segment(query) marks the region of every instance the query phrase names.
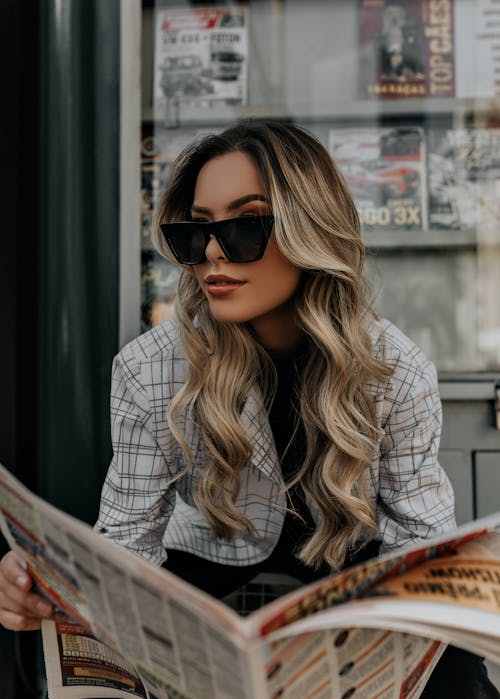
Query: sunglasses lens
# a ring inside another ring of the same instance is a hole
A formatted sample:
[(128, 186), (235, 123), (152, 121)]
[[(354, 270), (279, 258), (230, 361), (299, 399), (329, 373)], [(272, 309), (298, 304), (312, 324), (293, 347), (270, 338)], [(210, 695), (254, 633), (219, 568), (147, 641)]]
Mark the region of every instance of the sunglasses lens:
[(231, 220), (227, 222), (220, 228), (219, 235), (228, 256), (233, 262), (247, 262), (255, 260), (262, 256), (267, 242), (272, 224), (268, 224), (271, 217), (255, 217), (243, 217)]
[(174, 254), (180, 263), (187, 264), (200, 264), (205, 258), (205, 251), (207, 243), (207, 238), (203, 230), (191, 222), (169, 224), (167, 229), (168, 233), (168, 241)]
[(242, 217), (229, 220), (220, 228), (219, 237), (227, 255), (232, 262), (253, 262), (260, 259), (264, 253), (273, 225), (275, 219), (271, 216), (242, 216)]

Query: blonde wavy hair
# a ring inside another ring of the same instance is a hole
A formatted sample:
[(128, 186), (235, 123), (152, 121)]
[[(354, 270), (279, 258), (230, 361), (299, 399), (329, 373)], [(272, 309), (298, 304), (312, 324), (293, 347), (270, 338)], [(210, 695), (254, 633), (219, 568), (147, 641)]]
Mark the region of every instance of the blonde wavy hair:
[[(303, 271), (303, 282), (295, 300), (298, 324), (309, 339), (310, 347), (300, 386), (300, 413), (306, 436), (306, 453), (304, 461), (289, 487), (298, 482), (314, 504), (317, 527), (298, 554), (303, 563), (318, 567), (325, 561), (334, 571), (341, 567), (349, 551), (357, 548), (376, 527), (375, 513), (367, 491), (366, 474), (379, 442), (373, 397), (367, 385), (387, 378), (393, 371), (383, 360), (375, 358), (367, 326), (375, 316), (366, 295), (363, 275), (364, 251), (356, 208), (343, 179), (324, 147), (306, 130), (284, 122), (248, 120), (194, 144), (179, 156), (152, 225), (154, 245), (167, 259), (174, 260), (158, 229), (161, 222), (189, 219), (197, 176), (203, 165), (211, 159), (232, 152), (243, 152), (251, 157), (261, 177), (275, 219), (274, 234), (277, 246), (285, 257)], [(253, 525), (235, 504), (240, 488), (240, 473), (250, 460), (252, 448), (239, 419), (246, 399), (263, 373), (270, 388), (266, 394), (267, 406), (272, 398), (276, 372), (264, 348), (257, 342), (246, 324), (216, 322), (211, 316), (207, 301), (191, 270), (183, 269), (179, 282), (176, 309), (181, 338), (189, 368), (188, 379), (172, 402), (167, 421), (191, 464), (192, 456), (177, 418), (186, 407), (200, 429), (211, 458), (206, 468), (196, 474), (195, 502), (210, 524), (214, 536), (228, 540), (255, 533)]]

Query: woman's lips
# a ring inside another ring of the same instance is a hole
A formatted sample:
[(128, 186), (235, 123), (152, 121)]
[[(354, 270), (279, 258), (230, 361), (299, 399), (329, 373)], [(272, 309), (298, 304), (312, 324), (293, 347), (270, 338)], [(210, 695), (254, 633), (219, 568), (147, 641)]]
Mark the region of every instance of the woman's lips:
[(220, 297), (228, 295), (232, 293), (243, 286), (246, 282), (228, 277), (224, 275), (209, 275), (205, 280), (207, 291), (210, 295)]

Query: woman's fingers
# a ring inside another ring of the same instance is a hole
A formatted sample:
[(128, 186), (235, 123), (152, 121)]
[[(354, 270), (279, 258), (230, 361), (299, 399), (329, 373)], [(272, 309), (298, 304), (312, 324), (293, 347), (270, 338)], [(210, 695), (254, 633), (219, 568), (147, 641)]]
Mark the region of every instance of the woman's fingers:
[(46, 618), (51, 616), (53, 612), (52, 606), (41, 597), (31, 591), (33, 581), (23, 568), (14, 552), (8, 552), (0, 562), (0, 624), (12, 630), (23, 630), (39, 628), (41, 618)]
[(3, 609), (0, 609), (0, 625), (12, 631), (19, 631), (36, 630), (40, 629), (41, 623), (41, 619), (13, 613)]
[(30, 592), (26, 592), (20, 589), (15, 586), (5, 582), (0, 579), (0, 609), (5, 610), (19, 614), (23, 614), (37, 618), (50, 616), (52, 612), (52, 606), (38, 595)]

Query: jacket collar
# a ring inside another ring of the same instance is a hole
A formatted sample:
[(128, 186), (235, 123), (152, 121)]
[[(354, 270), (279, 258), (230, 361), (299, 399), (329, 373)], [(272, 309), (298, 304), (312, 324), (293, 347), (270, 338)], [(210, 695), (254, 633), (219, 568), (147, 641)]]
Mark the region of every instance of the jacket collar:
[(242, 427), (252, 446), (252, 455), (249, 464), (277, 484), (282, 484), (282, 480), (278, 457), (269, 421), (262, 396), (258, 388), (254, 387), (251, 391), (244, 405), (241, 416)]

